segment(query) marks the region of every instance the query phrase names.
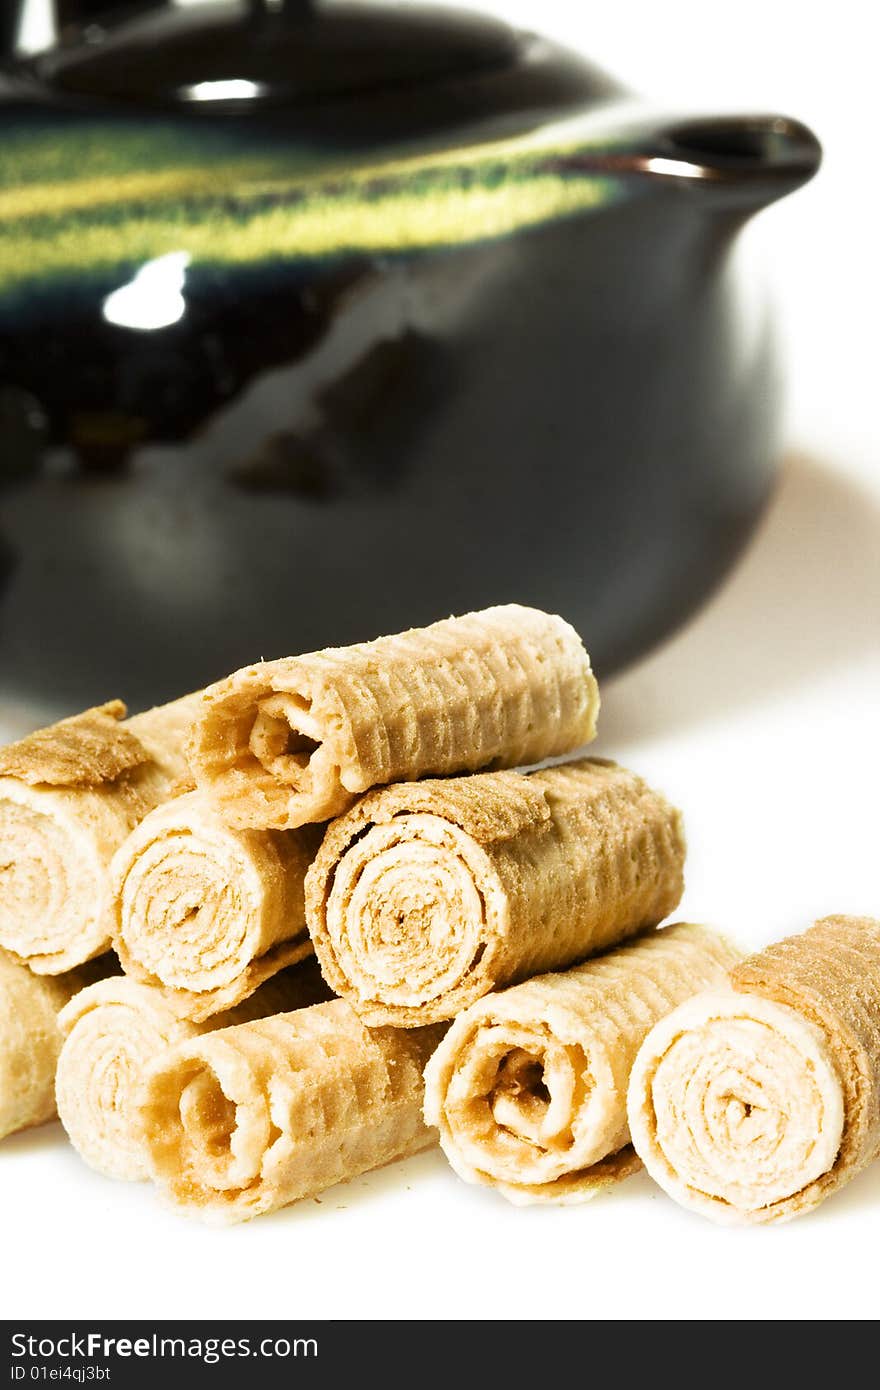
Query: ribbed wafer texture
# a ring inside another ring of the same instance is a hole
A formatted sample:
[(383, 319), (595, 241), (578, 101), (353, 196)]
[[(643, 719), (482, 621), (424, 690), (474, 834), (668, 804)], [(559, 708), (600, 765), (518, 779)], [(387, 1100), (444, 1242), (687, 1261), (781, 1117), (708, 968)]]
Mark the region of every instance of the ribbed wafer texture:
[(135, 1101), (146, 1068), (171, 1047), (217, 1028), (228, 1027), (280, 1012), (288, 1013), (330, 997), (313, 959), (299, 968), (285, 970), (262, 985), (236, 1008), (197, 1024), (179, 1016), (172, 994), (121, 975), (80, 990), (61, 1011), (58, 1022), (64, 1041), (57, 1067), (56, 1088), (58, 1112), (73, 1145), (89, 1165), (108, 1177), (134, 1181), (148, 1178)]
[(447, 1019), (497, 987), (581, 960), (661, 921), (675, 909), (682, 895), (685, 846), (679, 813), (633, 773), (606, 761), (586, 759), (529, 774), (502, 772), (397, 785), (369, 793), (344, 816), (332, 823), (306, 880), (307, 919), (325, 978), (370, 1023), (409, 1027)]
[(305, 926), (304, 877), (321, 839), (321, 828), (309, 825), (297, 831), (234, 830), (222, 822), (207, 797), (191, 791), (165, 803), (149, 813), (118, 850), (111, 867), (110, 896), (114, 945), (127, 973), (140, 981), (176, 991), (178, 1012), (197, 1021), (236, 1005), (270, 976), (313, 951)]
[(633, 1141), (649, 1172), (678, 1201), (722, 1223), (760, 1223), (785, 1220), (811, 1210), (875, 1158), (880, 1150), (880, 921), (840, 916), (824, 918), (800, 936), (789, 938), (744, 961), (730, 973), (730, 989), (694, 997), (662, 1021), (646, 1038), (632, 1072), (628, 1104)]
[(741, 956), (735, 948), (704, 927), (680, 923), (639, 939), (566, 972), (540, 976), (481, 999), (458, 1016), (426, 1068), (425, 1120), (439, 1127), (441, 1144), (454, 1170), (466, 1181), (491, 1185), (515, 1204), (582, 1202), (641, 1167), (628, 1138), (625, 1091), (637, 1049), (653, 1024), (691, 994), (726, 980), (726, 972)]
[(125, 706), (117, 700), (40, 731), (0, 751), (0, 944), (39, 973), (60, 974), (109, 949), (111, 931), (107, 900), (108, 870), (113, 854), (143, 817), (169, 795), (173, 784), (187, 773), (184, 751), (185, 737), (198, 701), (192, 696), (124, 721)]
[(96, 978), (101, 962), (54, 978), (38, 976), (0, 948), (0, 1139), (16, 1131), (45, 1122), (56, 1115), (55, 1084), (56, 1067), (62, 1044), (62, 1035), (58, 1022), (59, 1012), (82, 987)]
[(222, 1030), (177, 1046), (149, 1070), (141, 1095), (141, 1117), (146, 1155), (152, 1175), (170, 1201), (189, 1214), (220, 1224), (241, 1221), (276, 1209), (436, 1142), (437, 1135), (422, 1120), (423, 1067), (443, 1033), (437, 1028), (416, 1031), (368, 1030), (344, 1001), (336, 1000), (313, 1008)]
[(251, 666), (208, 688), (188, 749), (197, 780), (216, 800), (231, 825), (288, 828), (338, 815), (369, 787), (431, 774), (448, 774), (488, 767), (513, 767), (575, 750), (593, 739), (600, 697), (581, 639), (560, 617), (509, 604), (370, 642)]

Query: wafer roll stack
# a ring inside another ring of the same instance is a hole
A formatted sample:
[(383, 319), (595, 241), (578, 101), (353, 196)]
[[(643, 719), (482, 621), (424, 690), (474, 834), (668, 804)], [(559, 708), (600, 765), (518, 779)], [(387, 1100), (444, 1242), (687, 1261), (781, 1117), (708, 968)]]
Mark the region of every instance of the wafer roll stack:
[(680, 1203), (726, 1225), (783, 1221), (813, 1209), (880, 1153), (880, 922), (866, 918), (828, 917), (801, 935), (784, 940), (733, 968), (727, 989), (701, 994), (684, 1003), (651, 1031), (640, 1050), (629, 1085), (628, 1112), (634, 1145), (653, 1178)]
[(169, 795), (172, 785), (187, 773), (183, 743), (198, 700), (193, 696), (125, 720), (125, 706), (116, 700), (40, 731), (0, 750), (0, 944), (39, 973), (60, 974), (109, 949), (111, 932), (107, 904), (108, 867), (115, 852), (140, 819)]
[(596, 683), (579, 637), (561, 618), (511, 604), (366, 643), (251, 666), (207, 689), (188, 750), (197, 782), (215, 798), (225, 818), (234, 826), (291, 828), (339, 815), (366, 789), (400, 780), (493, 767), (513, 767), (577, 749), (593, 738), (599, 701)]
[(111, 906), (114, 946), (127, 973), (139, 981), (176, 991), (176, 1010), (196, 1022), (234, 1006), (279, 970), (313, 953), (305, 922), (304, 875), (321, 841), (321, 828), (312, 826), (289, 832), (231, 829), (219, 819), (210, 801), (196, 791), (169, 800), (146, 816), (117, 852), (111, 868)]
[(528, 774), (499, 772), (397, 785), (367, 794), (349, 813), (331, 824), (305, 883), (308, 924), (326, 980), (372, 1025), (417, 1026), (450, 1018), (495, 988), (548, 970), (559, 969), (617, 943), (671, 914), (682, 895), (685, 846), (679, 813), (634, 774), (609, 762), (585, 760)]
[(62, 1044), (62, 1034), (58, 1024), (58, 1014), (74, 994), (95, 978), (101, 967), (99, 963), (55, 978), (38, 976), (0, 948), (0, 1139), (19, 1130), (46, 1122), (56, 1115), (55, 1088), (56, 1067)]
[(694, 992), (721, 983), (741, 953), (704, 927), (681, 923), (646, 936), (566, 972), (540, 976), (482, 999), (458, 1016), (426, 1068), (425, 1120), (439, 1128), (441, 1145), (454, 1170), (467, 1181), (492, 1186), (514, 1204), (580, 1203), (641, 1167), (629, 1140), (626, 1116), (626, 1086), (638, 1047), (653, 1023)]
[(178, 1015), (173, 994), (123, 976), (102, 981), (78, 992), (59, 1014), (59, 1027), (64, 1040), (57, 1066), (56, 1085), (58, 1113), (74, 1147), (90, 1166), (110, 1178), (134, 1181), (148, 1178), (135, 1101), (146, 1068), (175, 1044), (191, 1040), (208, 1031), (306, 1007), (330, 997), (313, 960), (275, 975), (235, 1008), (199, 1024)]
[(312, 1008), (215, 1032), (177, 1046), (149, 1070), (141, 1095), (141, 1122), (146, 1156), (152, 1175), (168, 1198), (183, 1211), (218, 1224), (241, 1221), (276, 1209), (435, 1143), (438, 1135), (422, 1121), (423, 1067), (443, 1034), (437, 1027), (414, 1031), (368, 1030), (344, 1001), (336, 1000)]

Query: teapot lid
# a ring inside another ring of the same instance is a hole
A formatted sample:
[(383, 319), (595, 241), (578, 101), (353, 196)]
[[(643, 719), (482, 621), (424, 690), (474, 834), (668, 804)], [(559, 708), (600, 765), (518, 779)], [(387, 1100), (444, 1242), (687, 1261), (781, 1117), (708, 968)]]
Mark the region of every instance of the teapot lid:
[(508, 66), (517, 58), (517, 39), (504, 23), (469, 12), (436, 7), (416, 8), (375, 4), (315, 3), (308, 0), (261, 0), (171, 8), (153, 0), (152, 6), (116, 21), (106, 18), (63, 32), (63, 42), (27, 64), (35, 78), (59, 92), (133, 106), (224, 108), (243, 112), (270, 107), (294, 107), (390, 88), (420, 87)]

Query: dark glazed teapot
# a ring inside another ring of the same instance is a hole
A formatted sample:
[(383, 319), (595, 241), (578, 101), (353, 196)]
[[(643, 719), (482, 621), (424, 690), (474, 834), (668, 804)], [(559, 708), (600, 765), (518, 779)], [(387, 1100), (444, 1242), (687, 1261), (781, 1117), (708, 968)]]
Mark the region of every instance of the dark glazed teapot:
[(33, 694), (63, 709), (121, 693), (135, 705), (171, 697), (252, 660), (371, 636), (495, 602), (517, 601), (561, 612), (579, 628), (603, 676), (663, 637), (705, 597), (731, 564), (768, 496), (777, 446), (776, 368), (766, 328), (739, 313), (733, 246), (752, 213), (803, 184), (819, 166), (820, 148), (808, 129), (785, 117), (683, 119), (656, 115), (572, 52), (476, 15), (452, 10), (287, 2), (174, 9), (155, 3), (117, 12), (98, 0), (63, 0), (58, 46), (6, 64), (0, 118), (0, 693)]

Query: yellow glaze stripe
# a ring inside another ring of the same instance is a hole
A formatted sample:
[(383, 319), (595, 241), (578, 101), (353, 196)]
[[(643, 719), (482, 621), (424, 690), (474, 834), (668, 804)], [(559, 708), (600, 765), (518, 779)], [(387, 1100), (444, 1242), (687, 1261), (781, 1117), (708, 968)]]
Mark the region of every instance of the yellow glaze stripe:
[(187, 166), (90, 177), (86, 169), (80, 178), (4, 187), (0, 159), (0, 291), (58, 275), (127, 269), (171, 251), (187, 251), (193, 263), (235, 265), (363, 252), (410, 251), (479, 242), (586, 210), (619, 197), (620, 181), (588, 170), (560, 170), (555, 162), (590, 152), (589, 142), (568, 138), (557, 144), (544, 132), (459, 150), (396, 159), (381, 164), (308, 176), (295, 151), (287, 158), (225, 160), (208, 168)]

